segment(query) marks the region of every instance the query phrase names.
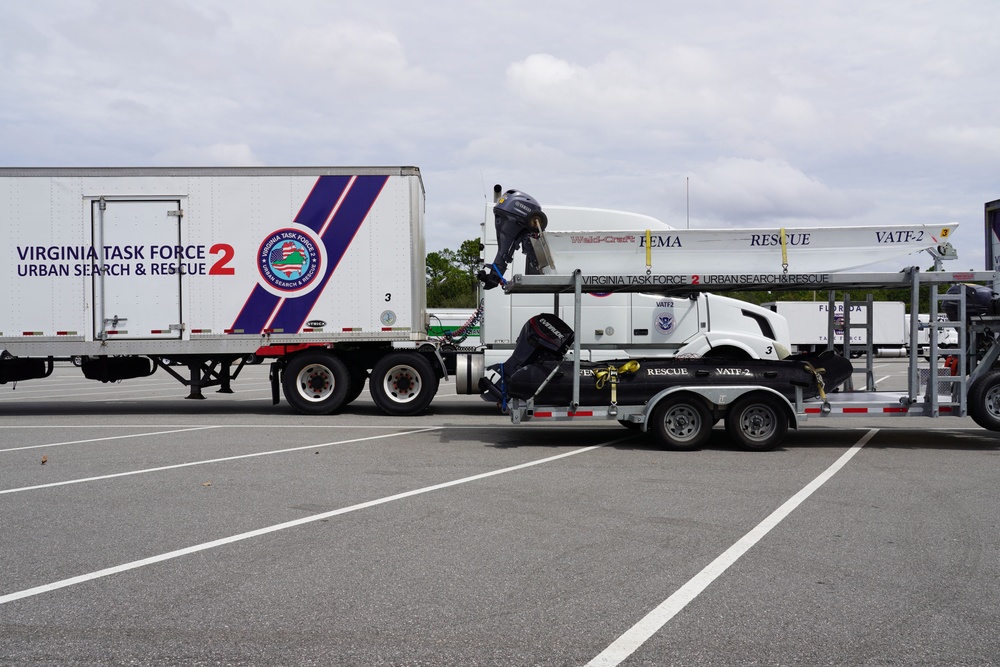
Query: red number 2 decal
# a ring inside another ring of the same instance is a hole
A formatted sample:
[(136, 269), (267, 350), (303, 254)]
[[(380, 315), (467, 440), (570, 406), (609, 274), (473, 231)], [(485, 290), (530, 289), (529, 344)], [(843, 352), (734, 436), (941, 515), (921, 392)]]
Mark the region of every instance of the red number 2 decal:
[(226, 265), (234, 258), (234, 249), (230, 244), (216, 243), (210, 249), (210, 254), (214, 254), (221, 253), (221, 257), (213, 264), (209, 271), (209, 275), (235, 275), (235, 269)]
[(693, 274), (692, 279), (692, 285), (696, 285), (700, 284), (700, 276), (696, 274)]

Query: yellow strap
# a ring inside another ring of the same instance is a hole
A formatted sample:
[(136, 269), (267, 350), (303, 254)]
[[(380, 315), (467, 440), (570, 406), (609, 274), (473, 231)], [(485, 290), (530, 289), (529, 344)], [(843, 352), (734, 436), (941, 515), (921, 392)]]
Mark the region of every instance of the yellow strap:
[(824, 383), (821, 374), (826, 370), (823, 368), (818, 369), (807, 363), (805, 368), (815, 376), (820, 397), (824, 402), (827, 400)]
[(647, 271), (651, 271), (651, 232), (648, 228), (645, 233), (646, 259), (646, 265)]
[(783, 270), (786, 274), (788, 270), (787, 245), (787, 241), (785, 229), (783, 226), (779, 231), (780, 237), (781, 248), (782, 254), (782, 262)]
[(609, 366), (605, 369), (599, 369), (594, 371), (594, 375), (596, 379), (595, 385), (597, 389), (602, 389), (608, 379), (619, 374), (630, 373), (636, 373), (640, 368), (639, 361), (631, 360), (616, 369), (614, 366)]
[(618, 368), (618, 373), (635, 373), (640, 369), (640, 365), (638, 361), (634, 360), (630, 360), (623, 365)]
[(610, 366), (606, 369), (594, 370), (594, 375), (596, 379), (595, 386), (598, 390), (602, 389), (606, 382), (616, 370), (614, 366)]

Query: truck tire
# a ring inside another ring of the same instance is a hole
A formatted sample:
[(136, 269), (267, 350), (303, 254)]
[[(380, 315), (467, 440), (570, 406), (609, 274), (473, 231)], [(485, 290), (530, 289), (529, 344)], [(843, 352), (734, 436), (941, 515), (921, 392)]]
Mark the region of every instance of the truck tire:
[(436, 393), (439, 382), (429, 361), (419, 353), (397, 352), (385, 356), (376, 363), (369, 377), (369, 390), (377, 406), (385, 413), (394, 416), (409, 416), (418, 414), (426, 409)]
[(291, 358), (282, 374), (282, 381), (285, 398), (301, 414), (317, 415), (330, 414), (343, 406), (350, 390), (351, 380), (346, 364), (334, 355), (320, 351), (307, 351)]
[(979, 426), (992, 431), (1000, 431), (1000, 371), (991, 371), (976, 379), (968, 389), (967, 402), (968, 413)]
[(726, 432), (742, 448), (753, 451), (768, 451), (774, 449), (785, 437), (788, 427), (788, 416), (784, 406), (774, 396), (759, 393), (746, 396), (738, 400), (728, 409), (725, 419)]
[(655, 437), (663, 449), (683, 451), (694, 450), (705, 444), (710, 436), (714, 421), (705, 406), (698, 398), (691, 396), (674, 396), (665, 398), (654, 408), (650, 427)]

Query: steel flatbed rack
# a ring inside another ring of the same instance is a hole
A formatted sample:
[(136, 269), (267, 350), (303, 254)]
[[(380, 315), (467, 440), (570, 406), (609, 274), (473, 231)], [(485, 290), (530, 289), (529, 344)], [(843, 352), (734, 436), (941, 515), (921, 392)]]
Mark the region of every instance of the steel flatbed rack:
[[(922, 323), (912, 316), (907, 391), (877, 391), (872, 380), (872, 351), (869, 343), (867, 351), (868, 380), (866, 390), (829, 392), (821, 399), (803, 399), (799, 388), (795, 402), (789, 404), (791, 426), (811, 417), (858, 416), (967, 416), (967, 398), (976, 381), (989, 373), (1000, 354), (1000, 317), (977, 317), (960, 321), (938, 321), (938, 314), (946, 300), (957, 302), (957, 312), (966, 313), (965, 290), (949, 295), (939, 288), (961, 283), (999, 284), (1000, 273), (993, 271), (942, 271), (940, 259), (935, 257), (936, 270), (924, 272), (913, 266), (898, 272), (846, 273), (775, 273), (737, 274), (718, 272), (691, 274), (646, 273), (631, 275), (611, 274), (515, 275), (503, 286), (507, 293), (553, 293), (557, 313), (560, 294), (571, 294), (574, 299), (574, 330), (580, 331), (582, 293), (644, 292), (678, 297), (703, 292), (827, 290), (832, 302), (837, 292), (889, 289), (910, 290), (911, 313), (919, 312), (920, 287), (930, 288), (930, 323)], [(577, 335), (571, 352), (575, 370), (571, 405), (535, 408), (534, 399), (512, 400), (509, 406), (512, 422), (544, 418), (564, 420), (583, 419), (616, 420), (646, 429), (660, 394), (643, 406), (580, 406), (580, 343)], [(987, 427), (1000, 429), (1000, 378), (990, 378), (976, 395), (974, 409), (987, 414)], [(943, 351), (938, 348), (938, 332), (944, 328), (954, 328), (959, 332), (960, 347)], [(929, 329), (929, 367), (919, 367), (918, 333), (921, 328)], [(687, 388), (714, 405), (720, 415), (734, 394), (718, 403), (720, 392)], [(957, 359), (954, 371), (941, 376), (938, 362), (946, 356)], [(732, 387), (737, 396), (747, 389)], [(833, 314), (831, 307), (830, 324), (832, 332)]]

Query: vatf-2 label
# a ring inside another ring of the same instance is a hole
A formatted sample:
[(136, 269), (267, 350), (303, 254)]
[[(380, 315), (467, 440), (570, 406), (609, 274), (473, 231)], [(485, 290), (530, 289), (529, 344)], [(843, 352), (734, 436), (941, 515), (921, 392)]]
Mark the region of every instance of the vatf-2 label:
[(876, 240), (880, 244), (909, 243), (918, 243), (923, 241), (925, 234), (923, 230), (906, 230), (890, 231), (875, 231)]
[(175, 245), (156, 244), (142, 245), (110, 245), (99, 247), (76, 245), (16, 245), (16, 269), (18, 277), (67, 277), (118, 276), (139, 277), (147, 275), (235, 275), (235, 270), (231, 265), (235, 250), (230, 244), (218, 243), (209, 246), (201, 244)]

